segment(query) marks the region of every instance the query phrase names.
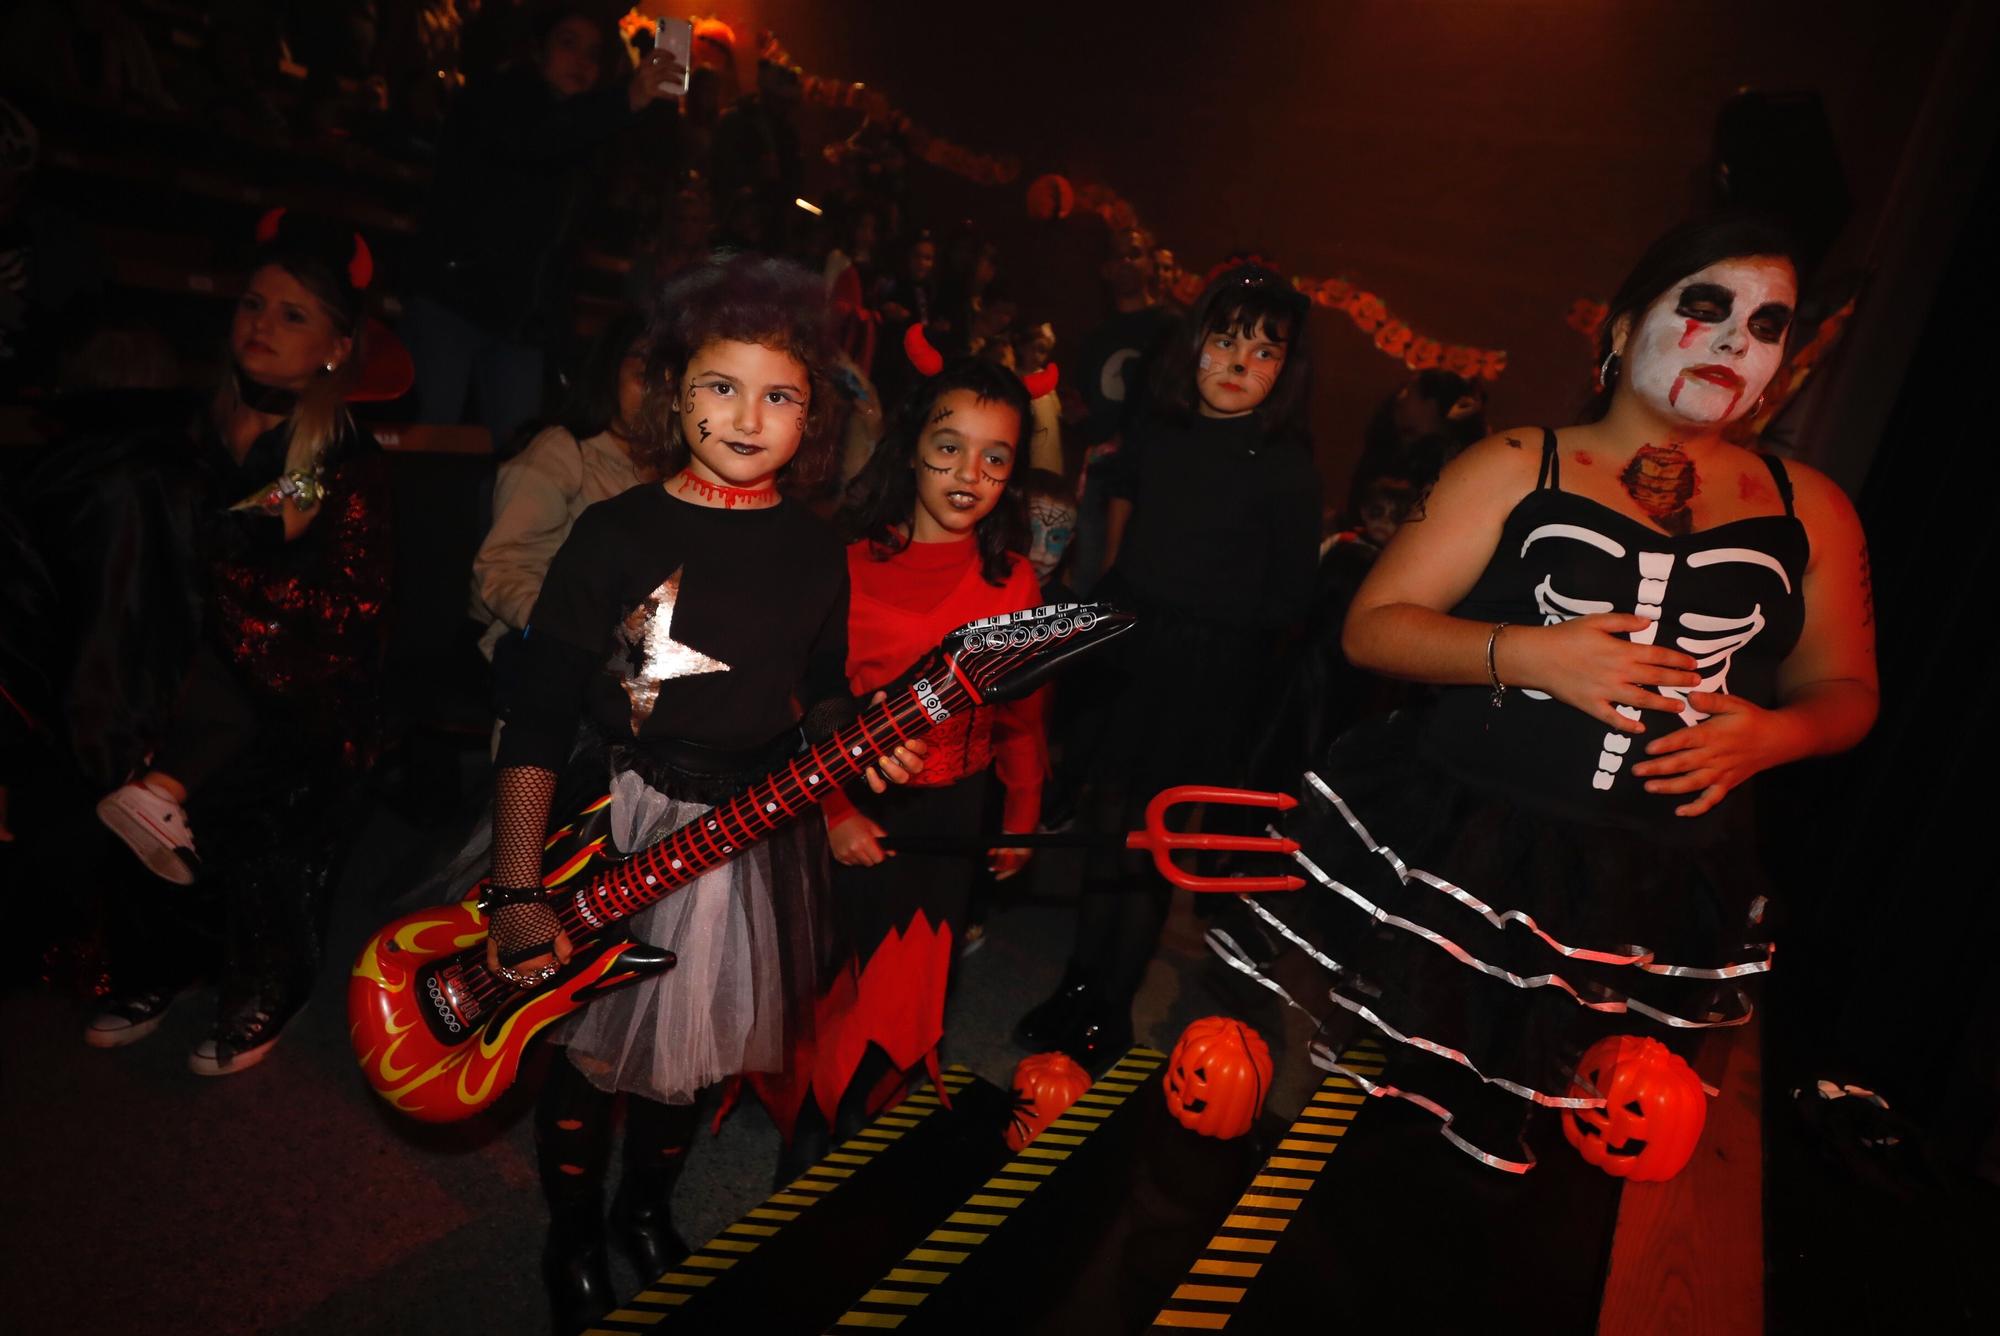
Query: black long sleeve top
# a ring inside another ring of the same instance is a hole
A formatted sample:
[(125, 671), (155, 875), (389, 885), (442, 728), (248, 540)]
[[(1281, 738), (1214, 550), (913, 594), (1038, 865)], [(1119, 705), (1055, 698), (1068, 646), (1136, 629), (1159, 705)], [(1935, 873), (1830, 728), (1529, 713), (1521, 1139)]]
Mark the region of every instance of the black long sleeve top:
[(846, 695), (848, 574), (844, 551), (832, 531), (795, 500), (759, 510), (706, 508), (671, 497), (658, 483), (647, 483), (586, 509), (553, 560), (512, 664), (496, 675), (504, 727), (497, 764), (562, 770), (583, 716), (612, 741), (670, 738), (721, 749), (744, 750), (765, 744), (819, 702)]
[(1148, 603), (1227, 625), (1274, 629), (1302, 620), (1310, 604), (1316, 573), (1321, 487), (1310, 451), (1294, 440), (1266, 438), (1254, 419), (1190, 418), (1182, 424), (1151, 415), (1127, 432), (1106, 482), (1107, 493), (1134, 505), (1114, 567), (1122, 580)]

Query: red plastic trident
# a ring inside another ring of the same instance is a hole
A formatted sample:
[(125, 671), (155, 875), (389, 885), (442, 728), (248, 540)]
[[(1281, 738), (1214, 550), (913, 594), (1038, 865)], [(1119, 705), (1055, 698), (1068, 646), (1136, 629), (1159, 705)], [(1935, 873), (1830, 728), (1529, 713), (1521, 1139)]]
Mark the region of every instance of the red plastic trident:
[(1146, 806), (1145, 828), (1127, 833), (1125, 847), (1150, 851), (1157, 871), (1171, 883), (1189, 891), (1227, 893), (1299, 890), (1305, 882), (1298, 876), (1252, 877), (1237, 876), (1207, 877), (1184, 871), (1172, 861), (1172, 855), (1182, 849), (1291, 854), (1301, 847), (1295, 840), (1279, 837), (1175, 832), (1164, 825), (1168, 809), (1187, 803), (1290, 810), (1298, 805), (1293, 795), (1231, 788), (1191, 785), (1168, 788), (1155, 795)]

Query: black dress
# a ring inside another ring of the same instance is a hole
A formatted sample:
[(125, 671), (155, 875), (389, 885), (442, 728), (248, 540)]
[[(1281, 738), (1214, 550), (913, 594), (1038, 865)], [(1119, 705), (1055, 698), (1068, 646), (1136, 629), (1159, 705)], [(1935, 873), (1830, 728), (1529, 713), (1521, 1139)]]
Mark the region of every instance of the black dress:
[[(1137, 629), (1064, 689), (1076, 692), (1080, 722), (1069, 733), (1066, 763), (1082, 775), (1078, 812), (1087, 827), (1102, 832), (1128, 831), (1143, 821), (1147, 802), (1164, 788), (1188, 784), (1239, 786), (1247, 776), (1246, 757), (1285, 673), (1281, 665), (1284, 628), (1303, 619), (1314, 585), (1320, 487), (1310, 451), (1300, 440), (1266, 437), (1254, 418), (1193, 418), (1178, 424), (1153, 418), (1126, 438), (1111, 494), (1133, 501), (1133, 513), (1114, 568), (1097, 587), (1097, 595), (1138, 614)], [(1138, 854), (1099, 858), (1081, 899), (1070, 973), (1092, 980), (1112, 1009), (1128, 1008), (1158, 942), (1170, 903), (1170, 889)]]
[[(1447, 1138), (1495, 1167), (1522, 1171), (1533, 1163), (1520, 1148), (1520, 1130), (1534, 1105), (1560, 1106), (1581, 1050), (1607, 1033), (1647, 1032), (1671, 1040), (1750, 1017), (1740, 980), (1770, 968), (1747, 790), (1738, 790), (1699, 818), (1672, 814), (1690, 795), (1649, 794), (1631, 772), (1649, 736), (1701, 721), (1699, 712), (1643, 714), (1650, 733), (1630, 738), (1539, 692), (1512, 689), (1496, 709), (1484, 685), (1444, 688), (1434, 703), (1345, 736), (1307, 779), (1291, 826), (1312, 881), (1297, 900), (1266, 896), (1262, 902), (1335, 969), (1330, 1000), (1379, 1029), (1398, 1062), (1384, 1080), (1442, 1117)], [(1766, 458), (1786, 511), (1674, 537), (1562, 488), (1553, 433), (1545, 433), (1542, 480), (1510, 513), (1487, 569), (1452, 615), (1483, 623), (1550, 624), (1595, 612), (1635, 612), (1656, 619), (1658, 637), (1695, 657), (1704, 690), (1774, 706), (1777, 670), (1801, 634), (1807, 541), (1782, 463)], [(1315, 1061), (1330, 1066), (1333, 1054), (1316, 1045)]]
[[(495, 668), (504, 726), (497, 765), (537, 767), (562, 774), (551, 824), (611, 789), (610, 837), (625, 852), (651, 843), (784, 762), (798, 749), (800, 709), (851, 713), (845, 680), (848, 568), (838, 539), (795, 500), (756, 510), (716, 509), (685, 503), (651, 482), (585, 509), (554, 559), (521, 640)], [(827, 884), (820, 823), (805, 820), (785, 827), (628, 921), (634, 937), (677, 952), (675, 968), (606, 997), (568, 1021), (556, 1036), (573, 1064), (601, 1090), (630, 1092), (661, 1103), (688, 1104), (702, 1087), (738, 1073), (781, 1071), (809, 1018), (820, 971), (830, 953), (815, 903)]]

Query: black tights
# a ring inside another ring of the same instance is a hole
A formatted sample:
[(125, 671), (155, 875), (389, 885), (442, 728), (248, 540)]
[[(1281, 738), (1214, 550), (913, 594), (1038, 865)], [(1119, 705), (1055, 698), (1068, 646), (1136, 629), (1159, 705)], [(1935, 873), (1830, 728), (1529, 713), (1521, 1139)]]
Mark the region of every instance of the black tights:
[(1076, 940), (1072, 955), (1072, 972), (1095, 982), (1106, 1005), (1114, 1012), (1129, 1009), (1155, 951), (1171, 905), (1172, 888), (1156, 874), (1126, 873), (1086, 882), (1079, 900)]
[[(590, 1224), (601, 1210), (603, 1181), (608, 1166), (615, 1095), (598, 1090), (563, 1054), (555, 1055), (535, 1111), (537, 1158), (541, 1181), (553, 1217), (558, 1224)], [(628, 1184), (659, 1193), (667, 1193), (685, 1160), (697, 1123), (696, 1105), (668, 1105), (631, 1094), (627, 1099), (623, 1163)]]

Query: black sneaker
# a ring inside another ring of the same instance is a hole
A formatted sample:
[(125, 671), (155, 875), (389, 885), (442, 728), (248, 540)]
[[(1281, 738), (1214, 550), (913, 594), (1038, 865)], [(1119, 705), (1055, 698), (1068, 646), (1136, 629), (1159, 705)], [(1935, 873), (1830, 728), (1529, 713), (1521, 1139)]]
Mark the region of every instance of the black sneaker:
[(260, 1063), (281, 1036), (283, 1028), (301, 1010), (303, 1003), (285, 1003), (274, 995), (255, 995), (221, 1007), (213, 1030), (191, 1051), (188, 1063), (190, 1070), (203, 1077), (236, 1074)]
[(116, 1048), (136, 1043), (150, 1036), (162, 1023), (166, 1014), (185, 990), (177, 987), (138, 991), (111, 996), (87, 1024), (83, 1035), (86, 1045), (105, 1049)]

